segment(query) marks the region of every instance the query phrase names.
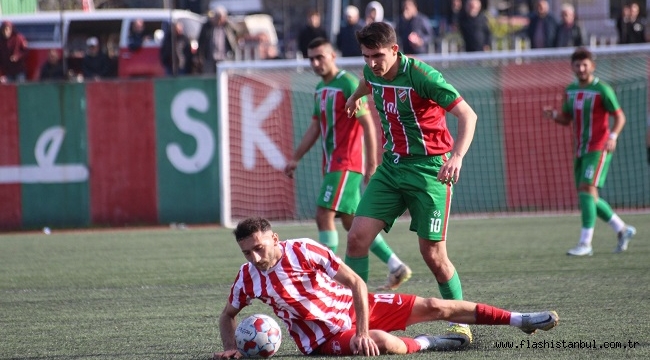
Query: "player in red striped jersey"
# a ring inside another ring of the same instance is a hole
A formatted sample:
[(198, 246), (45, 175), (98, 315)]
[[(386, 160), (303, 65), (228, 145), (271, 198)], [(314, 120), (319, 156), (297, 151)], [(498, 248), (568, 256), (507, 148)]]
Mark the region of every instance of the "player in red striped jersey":
[[(339, 69), (335, 62), (336, 54), (330, 42), (323, 38), (316, 38), (309, 43), (307, 52), (312, 70), (323, 79), (317, 84), (314, 99), (314, 110), (310, 125), (285, 168), (285, 174), (292, 178), (299, 161), (312, 147), (320, 137), (323, 154), (323, 180), (317, 202), (316, 221), (319, 232), (319, 241), (336, 253), (338, 247), (339, 239), (334, 217), (339, 216), (345, 231), (349, 230), (361, 196), (360, 188), (362, 180), (366, 183), (377, 167), (377, 143), (375, 126), (364, 98), (362, 108), (353, 119), (348, 117), (345, 108), (346, 101), (358, 84), (358, 78), (351, 73)], [(370, 246), (370, 250), (390, 267), (387, 283), (381, 288), (394, 290), (410, 278), (412, 270), (401, 261), (385, 241), (381, 234), (377, 234)]]
[[(399, 51), (394, 28), (383, 23), (371, 23), (356, 33), (366, 65), (363, 70), (364, 80), (345, 104), (350, 116), (359, 110), (359, 98), (371, 94), (381, 119), (384, 138), (384, 158), (370, 181), (360, 202), (348, 236), (345, 262), (364, 278), (368, 268), (368, 249), (374, 236), (382, 230), (388, 232), (398, 217), (408, 210), (411, 217), (410, 230), (417, 233), (420, 253), (436, 280), (443, 299), (463, 299), (461, 282), (455, 267), (447, 255), (447, 231), (454, 185), (458, 181), (464, 157), (473, 139), (477, 118), (476, 113), (452, 85), (447, 82), (439, 71), (421, 61), (407, 56)], [(458, 121), (457, 140), (453, 139), (446, 123), (446, 112), (451, 113)], [(467, 324), (450, 324), (449, 332), (464, 334), (471, 343), (472, 334)]]
[(249, 218), (240, 222), (233, 233), (248, 263), (241, 266), (232, 286), (228, 301), (219, 318), (220, 334), (224, 350), (213, 354), (214, 359), (241, 358), (242, 354), (237, 351), (235, 337), (236, 315), (254, 299), (258, 299), (270, 306), (275, 314), (285, 323), (291, 337), (303, 354), (318, 355), (357, 355), (404, 354), (427, 350), (445, 350), (456, 347), (454, 343), (467, 341), (464, 337), (419, 335), (414, 338), (391, 335), (390, 331), (403, 330), (411, 324), (441, 320), (490, 325), (512, 325), (531, 335), (537, 330), (549, 330), (557, 325), (558, 317), (554, 311), (523, 313), (511, 312), (488, 305), (459, 300), (443, 300), (399, 293), (379, 294), (368, 293), (365, 282), (330, 250), (313, 240), (305, 238), (281, 241), (267, 220), (262, 218)]
[[(625, 115), (612, 88), (594, 75), (596, 65), (592, 54), (587, 48), (577, 48), (571, 56), (571, 67), (577, 80), (566, 87), (561, 113), (550, 107), (545, 107), (544, 116), (562, 125), (574, 124), (575, 146), (574, 176), (581, 210), (582, 228), (578, 245), (568, 251), (566, 255), (579, 256), (592, 255), (592, 240), (597, 217), (608, 223), (617, 234), (618, 242), (614, 252), (619, 253), (626, 250), (631, 239), (636, 233), (636, 228), (627, 224), (615, 213), (607, 202), (599, 196), (598, 188), (604, 186), (612, 155), (616, 148), (618, 137), (626, 122)], [(614, 119), (612, 129), (608, 128), (610, 114)]]

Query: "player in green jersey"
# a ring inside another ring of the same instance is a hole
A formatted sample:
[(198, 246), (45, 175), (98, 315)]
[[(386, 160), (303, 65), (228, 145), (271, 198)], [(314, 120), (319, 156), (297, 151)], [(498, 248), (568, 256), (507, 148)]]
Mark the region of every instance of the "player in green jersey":
[[(372, 177), (362, 198), (348, 235), (346, 263), (365, 279), (368, 272), (368, 250), (374, 236), (382, 230), (389, 231), (395, 220), (408, 209), (411, 217), (410, 230), (417, 233), (420, 251), (425, 262), (435, 277), (443, 299), (463, 299), (461, 283), (455, 268), (448, 256), (446, 247), (447, 229), (454, 183), (458, 181), (463, 159), (473, 139), (477, 118), (476, 113), (439, 72), (427, 64), (400, 53), (394, 29), (385, 23), (371, 23), (356, 33), (366, 65), (363, 70), (364, 81), (347, 101), (346, 108), (350, 117), (360, 109), (360, 98), (371, 93), (380, 116), (384, 139), (384, 154), (382, 163)], [(449, 334), (467, 340), (459, 342), (459, 348), (468, 345), (472, 339), (471, 330), (464, 324), (450, 324)], [(446, 125), (445, 115), (448, 111), (458, 119), (458, 135), (455, 143)]]
[[(577, 256), (593, 255), (592, 242), (596, 216), (608, 223), (617, 234), (618, 242), (614, 252), (619, 253), (626, 250), (631, 239), (636, 233), (636, 228), (627, 224), (615, 213), (607, 202), (599, 196), (598, 189), (604, 185), (612, 155), (616, 148), (618, 137), (626, 122), (625, 115), (612, 88), (593, 75), (596, 67), (592, 53), (587, 48), (579, 48), (571, 55), (571, 67), (577, 80), (566, 87), (561, 113), (547, 105), (543, 112), (544, 116), (562, 125), (570, 125), (573, 121), (575, 138), (575, 151), (574, 172), (582, 219), (582, 229), (578, 245), (567, 252), (568, 255)], [(609, 125), (610, 114), (614, 119), (611, 131)]]
[[(285, 168), (285, 175), (292, 177), (299, 161), (309, 150), (320, 137), (323, 151), (323, 171), (324, 177), (317, 203), (316, 221), (319, 232), (319, 242), (336, 252), (339, 240), (334, 218), (339, 215), (344, 229), (349, 230), (360, 199), (360, 185), (365, 176), (366, 183), (377, 167), (377, 144), (375, 127), (367, 105), (357, 113), (356, 119), (348, 117), (345, 108), (345, 102), (358, 84), (358, 78), (352, 74), (338, 68), (335, 62), (336, 54), (330, 42), (323, 38), (316, 38), (308, 44), (308, 55), (313, 71), (323, 79), (316, 87), (312, 120), (300, 143)], [(370, 246), (371, 251), (389, 266), (388, 282), (380, 288), (394, 290), (410, 278), (412, 270), (397, 257), (379, 233)]]

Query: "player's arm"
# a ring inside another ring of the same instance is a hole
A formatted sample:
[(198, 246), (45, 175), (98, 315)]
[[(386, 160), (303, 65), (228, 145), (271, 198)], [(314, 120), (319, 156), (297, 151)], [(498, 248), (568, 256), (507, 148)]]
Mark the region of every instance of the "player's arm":
[(224, 351), (213, 353), (213, 359), (238, 359), (243, 356), (237, 349), (235, 338), (236, 320), (236, 315), (241, 311), (228, 303), (223, 310), (219, 318), (219, 328)]
[(626, 117), (621, 108), (613, 114), (614, 120), (612, 129), (610, 131), (609, 137), (605, 145), (605, 149), (609, 152), (613, 152), (616, 148), (618, 135), (619, 135), (625, 125), (626, 121)]
[(367, 287), (365, 283), (350, 267), (343, 263), (341, 263), (336, 275), (334, 276), (334, 280), (346, 287), (350, 288), (352, 293), (354, 309), (356, 313), (356, 336), (353, 340), (352, 348), (358, 355), (373, 356), (380, 355), (378, 346), (372, 339), (369, 334), (369, 317), (368, 294)]
[(293, 178), (294, 172), (300, 159), (305, 155), (318, 139), (320, 135), (320, 129), (318, 120), (315, 118), (313, 118), (312, 122), (307, 130), (303, 136), (300, 143), (294, 152), (293, 156), (287, 163), (284, 170), (285, 173), (288, 177)]
[(369, 85), (363, 79), (357, 87), (355, 91), (347, 100), (345, 106), (346, 112), (348, 117), (352, 117), (360, 108), (360, 99), (364, 96), (371, 94), (371, 89)]
[[(378, 153), (377, 144), (376, 129), (374, 121), (369, 111), (368, 113), (357, 118), (363, 129), (364, 133), (364, 141), (366, 161), (366, 167), (364, 175), (364, 180), (367, 185), (370, 178), (375, 172), (377, 165), (377, 151)], [(367, 103), (362, 105), (367, 107)]]
[(477, 116), (475, 112), (465, 100), (462, 100), (457, 104), (449, 112), (458, 118), (458, 129), (457, 138), (452, 149), (450, 158), (441, 166), (438, 177), (438, 180), (443, 183), (448, 182), (454, 183), (458, 181), (462, 165), (462, 161), (469, 148), (474, 136), (477, 120)]
[(543, 116), (544, 118), (552, 120), (557, 123), (561, 125), (565, 126), (569, 125), (572, 121), (572, 116), (563, 112), (559, 112), (555, 109), (547, 106), (543, 108)]

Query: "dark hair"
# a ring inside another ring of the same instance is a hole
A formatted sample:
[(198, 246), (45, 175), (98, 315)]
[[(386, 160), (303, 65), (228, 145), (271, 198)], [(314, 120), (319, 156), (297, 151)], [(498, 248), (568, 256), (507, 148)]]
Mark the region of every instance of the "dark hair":
[(239, 222), (236, 228), (233, 232), (235, 237), (238, 242), (250, 236), (255, 233), (260, 232), (265, 232), (271, 230), (271, 225), (268, 220), (260, 217), (251, 217), (253, 218), (248, 218)]
[(319, 47), (323, 45), (331, 45), (330, 41), (328, 39), (321, 37), (317, 37), (310, 41), (307, 47), (309, 49), (313, 49)]
[(374, 22), (365, 26), (355, 34), (359, 44), (364, 46), (369, 49), (378, 49), (391, 46), (397, 43), (396, 34), (392, 26), (384, 22)]
[(578, 47), (571, 56), (571, 64), (575, 61), (589, 60), (594, 61), (594, 57), (593, 55), (587, 48), (583, 47)]

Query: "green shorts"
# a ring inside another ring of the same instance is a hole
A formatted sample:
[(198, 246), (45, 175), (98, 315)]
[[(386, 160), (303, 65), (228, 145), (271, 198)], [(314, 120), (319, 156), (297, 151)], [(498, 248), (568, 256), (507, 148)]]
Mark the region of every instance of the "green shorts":
[(340, 213), (351, 214), (355, 213), (361, 197), (360, 192), (360, 186), (364, 176), (360, 173), (345, 170), (347, 171), (336, 171), (325, 174), (319, 195), (317, 199), (317, 205), (321, 207), (333, 210)]
[(593, 185), (599, 188), (604, 186), (609, 167), (611, 162), (612, 154), (606, 151), (593, 151), (595, 152), (590, 152), (574, 160), (574, 173), (576, 188), (583, 184)]
[(443, 184), (437, 180), (438, 171), (448, 157), (448, 154), (436, 156), (413, 156), (399, 158), (397, 163), (391, 153), (385, 153), (381, 164), (371, 179), (361, 199), (356, 215), (382, 220), (387, 224), (384, 229), (387, 233), (398, 218), (408, 209), (411, 217), (410, 230), (415, 232), (422, 238), (437, 241), (442, 241), (446, 240), (448, 221), (453, 191), (453, 184)]

